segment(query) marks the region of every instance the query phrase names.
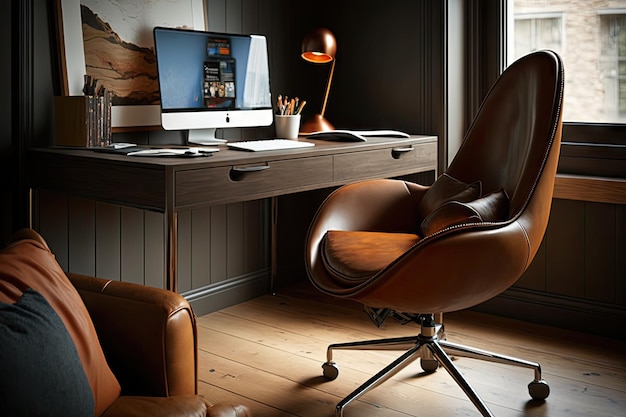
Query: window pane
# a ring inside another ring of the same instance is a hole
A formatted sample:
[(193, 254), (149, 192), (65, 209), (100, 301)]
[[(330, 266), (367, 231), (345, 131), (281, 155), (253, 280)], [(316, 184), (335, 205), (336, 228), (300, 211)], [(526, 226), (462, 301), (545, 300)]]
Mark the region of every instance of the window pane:
[(552, 49), (563, 58), (565, 69), (565, 91), (564, 120), (569, 122), (626, 123), (626, 0), (509, 0), (510, 22), (513, 22), (513, 28), (509, 28), (509, 64), (520, 57), (533, 51), (543, 49)]

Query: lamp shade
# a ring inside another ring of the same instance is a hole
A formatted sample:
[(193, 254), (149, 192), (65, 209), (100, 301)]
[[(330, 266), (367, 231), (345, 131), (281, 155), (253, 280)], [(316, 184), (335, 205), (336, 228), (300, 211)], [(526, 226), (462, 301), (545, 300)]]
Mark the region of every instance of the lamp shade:
[(335, 38), (331, 31), (325, 28), (317, 28), (308, 33), (303, 40), (301, 46), (301, 57), (307, 61), (315, 63), (326, 63), (331, 61), (335, 58), (337, 47), (336, 39)]

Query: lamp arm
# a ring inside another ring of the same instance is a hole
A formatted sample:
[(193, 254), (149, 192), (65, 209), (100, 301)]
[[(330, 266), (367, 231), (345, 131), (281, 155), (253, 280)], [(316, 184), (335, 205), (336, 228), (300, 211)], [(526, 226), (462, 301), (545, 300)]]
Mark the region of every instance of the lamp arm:
[(327, 85), (324, 99), (321, 111), (321, 116), (324, 117), (327, 102), (329, 94), (331, 84), (334, 72), (335, 64), (336, 60), (335, 57), (332, 61), (332, 63), (328, 81)]

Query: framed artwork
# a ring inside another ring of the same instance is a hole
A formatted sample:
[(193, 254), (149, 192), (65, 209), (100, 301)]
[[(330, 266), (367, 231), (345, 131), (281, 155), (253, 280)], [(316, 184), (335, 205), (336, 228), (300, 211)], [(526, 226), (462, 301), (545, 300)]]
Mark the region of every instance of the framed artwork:
[(117, 130), (124, 128), (155, 126), (160, 125), (159, 98), (152, 30), (155, 26), (180, 27), (205, 30), (205, 14), (203, 0), (153, 0), (149, 2), (138, 0), (56, 0), (58, 38), (61, 65), (62, 91), (64, 95), (82, 95), (86, 76), (97, 81), (97, 85), (112, 92), (112, 127)]

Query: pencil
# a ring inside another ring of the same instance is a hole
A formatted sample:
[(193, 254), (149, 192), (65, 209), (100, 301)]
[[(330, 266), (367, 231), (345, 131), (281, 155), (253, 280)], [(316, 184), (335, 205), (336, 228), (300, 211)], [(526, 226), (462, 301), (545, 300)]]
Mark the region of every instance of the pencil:
[(297, 113), (295, 113), (299, 115), (306, 104), (307, 103), (306, 100), (303, 100), (300, 105), (298, 109), (297, 108)]

